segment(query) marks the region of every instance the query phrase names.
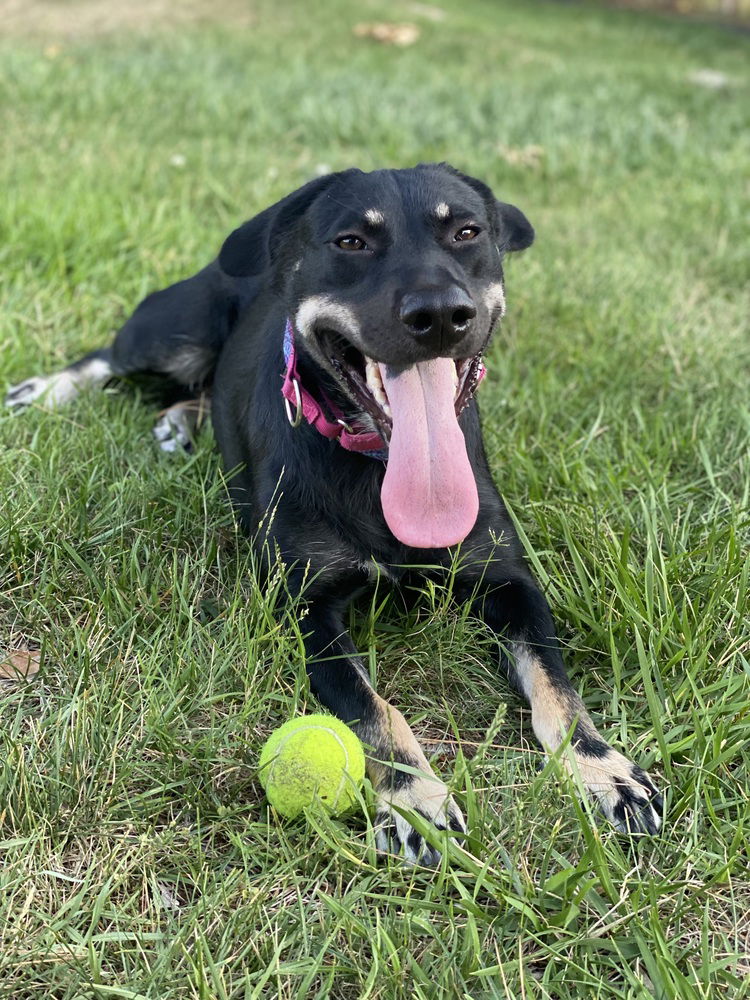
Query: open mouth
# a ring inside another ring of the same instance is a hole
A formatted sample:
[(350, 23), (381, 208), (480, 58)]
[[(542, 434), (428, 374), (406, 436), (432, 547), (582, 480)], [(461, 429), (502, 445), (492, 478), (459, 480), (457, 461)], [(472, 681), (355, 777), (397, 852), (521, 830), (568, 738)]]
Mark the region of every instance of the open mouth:
[(479, 499), (472, 461), (458, 417), (470, 400), (483, 374), (480, 354), (457, 360), (444, 356), (397, 366), (371, 359), (338, 332), (319, 329), (317, 347), (360, 415), (369, 418), (388, 447), (379, 500), (385, 521), (395, 538), (410, 548), (439, 549), (455, 545), (467, 538), (478, 519)]
[[(386, 443), (390, 440), (393, 427), (393, 415), (383, 376), (384, 366), (363, 353), (338, 333), (326, 331), (320, 334), (321, 347), (329, 363), (352, 399), (374, 422)], [(482, 361), (481, 352), (469, 358), (455, 360), (453, 377), (455, 414), (457, 418), (469, 403), (481, 378)]]

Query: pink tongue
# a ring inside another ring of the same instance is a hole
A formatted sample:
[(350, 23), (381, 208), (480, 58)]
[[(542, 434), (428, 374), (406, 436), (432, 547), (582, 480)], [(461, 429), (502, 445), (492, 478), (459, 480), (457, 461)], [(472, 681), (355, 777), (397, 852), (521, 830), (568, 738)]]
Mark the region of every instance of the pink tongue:
[(417, 364), (397, 372), (384, 365), (378, 365), (392, 412), (393, 426), (386, 472), (381, 492), (381, 503), (386, 522), (397, 539), (410, 546), (421, 548), (441, 548), (456, 544), (468, 535), (475, 523), (478, 512), (478, 494), (473, 472), (467, 455), (464, 437), (457, 420), (454, 407), (454, 387), (455, 365), (451, 359), (442, 358)]

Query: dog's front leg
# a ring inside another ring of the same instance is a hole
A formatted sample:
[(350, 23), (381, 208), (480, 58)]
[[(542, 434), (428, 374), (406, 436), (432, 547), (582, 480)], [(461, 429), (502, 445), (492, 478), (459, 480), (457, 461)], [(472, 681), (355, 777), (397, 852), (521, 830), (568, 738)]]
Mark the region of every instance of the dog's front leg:
[(513, 684), (530, 703), (533, 731), (544, 748), (552, 752), (560, 748), (569, 733), (571, 758), (566, 756), (562, 759), (567, 767), (576, 770), (589, 794), (607, 818), (621, 831), (635, 833), (655, 833), (661, 825), (662, 797), (651, 778), (643, 769), (609, 746), (599, 733), (567, 676), (560, 652), (552, 618), (545, 599), (530, 576), (516, 574), (507, 578), (485, 579), (475, 597), (475, 607), (480, 617), (498, 634), (503, 652), (501, 658)]
[(334, 714), (352, 726), (366, 747), (368, 775), (377, 795), (375, 822), (378, 850), (400, 854), (408, 862), (433, 866), (440, 860), (440, 852), (425, 841), (398, 810), (413, 810), (437, 828), (465, 832), (463, 817), (444, 784), (433, 772), (415, 736), (401, 713), (375, 692), (365, 668), (343, 623), (345, 609), (358, 582), (353, 580), (339, 581), (327, 594), (316, 593), (308, 605), (305, 642), (308, 673), (312, 692)]

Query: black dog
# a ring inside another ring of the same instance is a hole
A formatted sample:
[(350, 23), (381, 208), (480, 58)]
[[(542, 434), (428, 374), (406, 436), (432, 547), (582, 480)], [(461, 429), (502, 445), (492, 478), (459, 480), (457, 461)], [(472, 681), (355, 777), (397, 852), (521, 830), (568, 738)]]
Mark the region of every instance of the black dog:
[[(463, 818), (443, 783), (436, 778), (402, 714), (378, 696), (343, 624), (347, 605), (378, 574), (403, 582), (409, 565), (456, 568), (455, 589), (499, 636), (502, 666), (531, 705), (533, 729), (544, 747), (554, 752), (571, 734), (566, 758), (608, 818), (622, 831), (655, 832), (660, 825), (661, 797), (648, 775), (603, 741), (566, 676), (550, 612), (522, 557), (515, 531), (493, 483), (484, 453), (474, 390), (483, 372), (480, 358), (504, 309), (503, 256), (530, 246), (534, 230), (520, 210), (496, 200), (486, 185), (445, 165), (421, 165), (413, 169), (364, 172), (349, 170), (314, 180), (231, 233), (215, 262), (195, 276), (148, 297), (118, 333), (113, 345), (54, 375), (30, 379), (9, 390), (8, 404), (24, 405), (44, 394), (46, 403), (62, 404), (86, 384), (102, 384), (112, 376), (151, 370), (193, 388), (212, 384), (214, 427), (227, 470), (240, 469), (230, 482), (235, 504), (263, 557), (285, 561), (292, 591), (301, 591), (308, 606), (306, 649), (311, 688), (325, 706), (353, 727), (370, 750), (369, 773), (378, 795), (378, 845), (403, 852), (407, 860), (434, 863), (439, 856), (403, 818), (400, 809), (414, 809), (437, 826), (463, 831)], [(187, 440), (191, 410), (183, 405), (166, 414), (155, 432), (167, 449)]]

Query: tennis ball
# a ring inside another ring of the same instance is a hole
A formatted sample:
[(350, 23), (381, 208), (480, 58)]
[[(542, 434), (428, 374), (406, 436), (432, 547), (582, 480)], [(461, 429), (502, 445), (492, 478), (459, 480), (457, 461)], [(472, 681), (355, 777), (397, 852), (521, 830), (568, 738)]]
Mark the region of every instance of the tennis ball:
[(271, 734), (262, 749), (259, 764), (259, 777), (271, 805), (283, 816), (292, 819), (298, 816), (304, 808), (319, 800), (333, 816), (344, 813), (356, 800), (355, 791), (363, 782), (365, 771), (365, 757), (360, 741), (348, 726), (333, 716), (322, 714), (313, 714), (289, 720)]

